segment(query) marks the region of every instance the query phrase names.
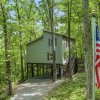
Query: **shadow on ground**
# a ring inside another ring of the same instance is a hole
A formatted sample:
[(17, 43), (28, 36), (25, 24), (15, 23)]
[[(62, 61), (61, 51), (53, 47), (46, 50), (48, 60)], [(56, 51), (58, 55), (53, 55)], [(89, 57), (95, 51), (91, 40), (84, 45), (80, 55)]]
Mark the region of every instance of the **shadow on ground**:
[(44, 78), (46, 79), (39, 78), (41, 79), (34, 78), (30, 78), (32, 79), (27, 80), (25, 83), (21, 84), (18, 86), (17, 87), (16, 91), (14, 96), (9, 99), (12, 100), (43, 100), (47, 92), (48, 92), (53, 89), (53, 88), (57, 86), (63, 82), (62, 80), (58, 80), (55, 82), (51, 82), (53, 81), (49, 78), (50, 79)]

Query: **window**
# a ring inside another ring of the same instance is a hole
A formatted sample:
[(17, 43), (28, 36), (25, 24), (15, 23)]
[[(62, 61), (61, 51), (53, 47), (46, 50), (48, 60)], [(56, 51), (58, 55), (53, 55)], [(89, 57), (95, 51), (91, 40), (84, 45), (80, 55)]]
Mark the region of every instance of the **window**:
[(51, 60), (53, 60), (53, 53), (47, 52), (47, 57), (48, 61)]
[[(49, 38), (48, 41), (48, 46), (51, 46), (53, 41), (51, 41), (53, 40)], [(55, 46), (57, 46), (57, 38), (55, 38)]]
[(57, 38), (55, 38), (55, 46), (57, 46)]
[(48, 42), (48, 46), (52, 45), (51, 44), (51, 39), (49, 37)]
[(49, 62), (49, 51), (47, 54), (47, 59)]
[(52, 46), (52, 39), (49, 38), (48, 41), (48, 46)]

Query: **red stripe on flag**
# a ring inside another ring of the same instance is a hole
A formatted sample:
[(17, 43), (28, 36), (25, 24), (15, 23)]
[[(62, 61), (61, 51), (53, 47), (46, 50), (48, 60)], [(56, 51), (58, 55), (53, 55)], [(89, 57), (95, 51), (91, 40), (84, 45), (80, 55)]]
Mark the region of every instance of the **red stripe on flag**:
[(96, 25), (96, 46), (95, 51), (96, 49), (95, 55), (96, 53), (95, 60), (95, 72), (97, 83), (98, 88), (100, 88), (100, 71), (99, 73), (100, 67), (100, 40), (98, 28), (98, 25)]
[(100, 49), (96, 49), (96, 52), (100, 52)]
[(100, 47), (100, 44), (98, 43), (96, 43), (96, 47)]
[(99, 58), (100, 60), (100, 55), (96, 55), (96, 62)]
[[(100, 66), (99, 66), (97, 65), (95, 68), (96, 75), (97, 83), (97, 87), (100, 88), (100, 80), (98, 71), (100, 67)], [(99, 64), (100, 65), (100, 62)]]

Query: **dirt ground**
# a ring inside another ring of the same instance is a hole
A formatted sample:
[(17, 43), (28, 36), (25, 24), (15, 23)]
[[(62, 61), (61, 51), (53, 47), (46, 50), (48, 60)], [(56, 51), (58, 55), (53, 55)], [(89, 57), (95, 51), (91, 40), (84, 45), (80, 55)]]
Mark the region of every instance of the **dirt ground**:
[(16, 91), (14, 96), (9, 99), (12, 100), (44, 100), (46, 94), (50, 91), (55, 87), (59, 85), (64, 81), (62, 80), (57, 80), (56, 82), (52, 82), (52, 80), (50, 79), (36, 79), (32, 78), (32, 79), (27, 80), (25, 83), (21, 84), (18, 86), (17, 87)]

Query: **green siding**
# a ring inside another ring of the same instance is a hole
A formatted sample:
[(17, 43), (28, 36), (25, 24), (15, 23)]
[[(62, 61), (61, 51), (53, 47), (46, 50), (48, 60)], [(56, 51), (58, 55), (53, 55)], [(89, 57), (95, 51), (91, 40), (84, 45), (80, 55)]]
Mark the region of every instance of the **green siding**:
[[(36, 41), (28, 45), (27, 44), (26, 51), (27, 52), (26, 55), (27, 53), (26, 57), (27, 55), (26, 59), (27, 63), (52, 63), (52, 60), (48, 60), (47, 54), (49, 53), (47, 52), (52, 52), (52, 46), (49, 46), (48, 43), (48, 39), (51, 38), (52, 38), (52, 34), (48, 33), (45, 32), (43, 38), (38, 39), (38, 41)], [(56, 35), (55, 38), (57, 38), (56, 54), (56, 63), (58, 64), (62, 64), (62, 36), (58, 35)]]
[[(52, 60), (48, 60), (48, 53), (52, 53), (52, 48), (51, 44), (49, 47), (49, 39), (52, 39), (52, 34), (50, 32), (44, 31), (43, 37), (42, 37), (34, 42), (31, 42), (31, 43), (27, 45), (26, 50), (26, 62), (29, 63), (50, 63), (54, 62)], [(55, 38), (57, 38), (57, 46), (55, 47), (56, 53), (56, 63), (59, 64), (64, 64), (66, 63), (66, 59), (69, 57), (67, 56), (64, 60), (64, 52), (66, 51), (68, 56), (68, 54), (68, 43), (67, 38), (64, 37), (60, 35), (55, 34)], [(71, 45), (73, 44), (71, 40)]]

